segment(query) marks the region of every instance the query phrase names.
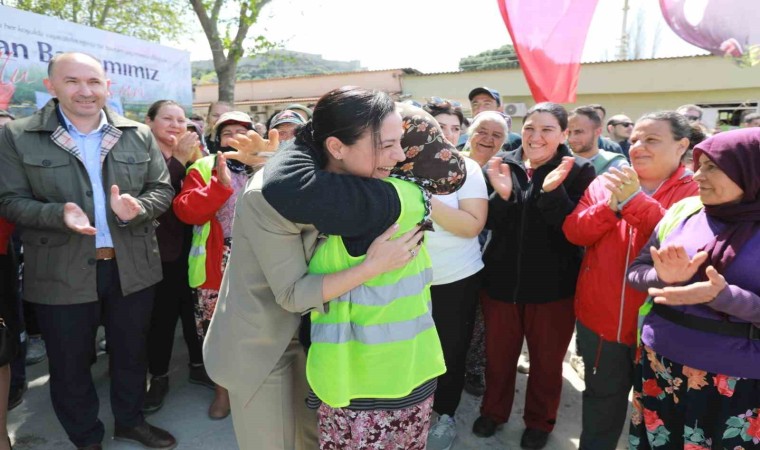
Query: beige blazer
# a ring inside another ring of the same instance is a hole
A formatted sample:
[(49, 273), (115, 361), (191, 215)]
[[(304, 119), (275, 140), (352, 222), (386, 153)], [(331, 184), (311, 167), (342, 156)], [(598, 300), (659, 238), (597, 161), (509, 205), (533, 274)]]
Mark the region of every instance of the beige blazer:
[(323, 275), (307, 275), (307, 263), (316, 248), (318, 232), (312, 225), (295, 224), (282, 217), (263, 197), (261, 190), (264, 170), (260, 170), (249, 182), (245, 190), (238, 198), (233, 227), (233, 244), (228, 265), (223, 277), (216, 309), (203, 344), (204, 361), (209, 376), (218, 384), (250, 400), (283, 354), (298, 328), (302, 313), (314, 309), (323, 312), (322, 287)]

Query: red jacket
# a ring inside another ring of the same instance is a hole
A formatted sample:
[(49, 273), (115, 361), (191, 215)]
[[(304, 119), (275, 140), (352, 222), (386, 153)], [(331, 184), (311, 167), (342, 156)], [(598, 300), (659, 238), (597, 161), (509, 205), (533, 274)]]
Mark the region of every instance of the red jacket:
[(205, 183), (197, 170), (191, 170), (184, 179), (181, 191), (173, 200), (173, 209), (176, 216), (184, 223), (201, 226), (208, 222), (212, 223), (208, 239), (206, 243), (206, 280), (199, 288), (219, 290), (222, 279), (222, 261), (224, 245), (224, 236), (221, 224), (216, 218), (216, 213), (230, 197), (234, 192), (232, 188), (221, 185), (216, 176), (216, 169), (214, 169), (209, 184)]
[(11, 236), (14, 230), (14, 224), (10, 223), (5, 219), (0, 217), (0, 255), (7, 255), (8, 246)]
[(577, 319), (585, 326), (600, 336), (604, 340), (632, 345), (636, 343), (636, 334), (638, 310), (646, 297), (645, 293), (633, 289), (626, 283), (626, 271), (631, 262), (636, 258), (667, 209), (674, 203), (686, 197), (698, 195), (698, 187), (683, 165), (650, 197), (640, 192), (622, 209), (621, 218), (606, 205), (611, 194), (604, 186), (603, 178), (599, 177), (590, 185), (574, 210), (564, 221), (563, 230), (568, 240), (572, 243), (586, 247), (576, 288), (575, 305)]

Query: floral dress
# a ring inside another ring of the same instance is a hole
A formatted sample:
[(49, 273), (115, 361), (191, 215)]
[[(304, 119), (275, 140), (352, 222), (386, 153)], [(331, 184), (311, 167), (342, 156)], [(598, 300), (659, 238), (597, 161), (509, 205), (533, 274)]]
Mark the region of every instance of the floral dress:
[[(629, 449), (634, 450), (649, 450), (682, 449), (687, 450), (720, 449), (739, 450), (760, 449), (760, 380), (734, 377), (698, 370), (667, 359), (647, 346), (640, 346), (637, 358), (637, 375), (634, 382), (633, 408), (629, 438)], [(664, 423), (674, 423), (674, 418), (681, 416), (684, 424), (668, 429)]]

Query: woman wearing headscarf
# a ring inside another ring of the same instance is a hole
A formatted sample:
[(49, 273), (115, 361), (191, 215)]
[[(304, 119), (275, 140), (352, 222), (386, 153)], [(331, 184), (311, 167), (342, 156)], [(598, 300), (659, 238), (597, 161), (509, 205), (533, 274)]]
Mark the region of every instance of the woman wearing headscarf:
[(540, 103), (528, 110), (522, 130), (522, 146), (501, 158), (493, 158), (489, 164), (488, 178), (496, 194), (490, 199), (487, 227), (492, 230), (492, 240), (484, 255), (484, 271), (485, 293), (481, 300), (485, 322), (486, 362), (486, 388), (481, 406), (481, 415), (473, 424), (473, 432), (480, 437), (493, 436), (498, 425), (509, 421), (514, 398), (517, 362), (525, 339), (529, 350), (531, 365), (525, 403), (524, 420), (526, 427), (521, 440), (522, 448), (539, 449), (543, 447), (555, 425), (562, 387), (562, 363), (571, 338), (575, 321), (573, 297), (581, 259), (581, 248), (567, 241), (562, 231), (562, 223), (573, 210), (595, 175), (593, 166), (586, 159), (575, 159), (565, 144), (568, 121), (567, 111), (560, 105), (553, 103)]
[(760, 278), (757, 271), (760, 266), (760, 129), (743, 129), (718, 134), (697, 145), (694, 150), (694, 178), (699, 188), (699, 197), (686, 198), (673, 206), (658, 225), (648, 244), (628, 270), (628, 281), (637, 289), (648, 292), (650, 298), (644, 307), (637, 370), (641, 372), (635, 383), (629, 442), (632, 449), (655, 449), (757, 448), (760, 441)]
[[(239, 161), (227, 158), (224, 154), (232, 150), (228, 141), (253, 129), (253, 123), (246, 113), (235, 111), (223, 113), (213, 128), (215, 139), (220, 145), (216, 154), (199, 159), (189, 167), (180, 192), (173, 201), (173, 209), (177, 217), (183, 222), (194, 226), (188, 265), (189, 285), (196, 293), (195, 315), (198, 336), (202, 343), (215, 309), (223, 273), (228, 261), (232, 243), (232, 228), (237, 198), (243, 190), (253, 168)], [(211, 419), (224, 419), (230, 412), (229, 397), (226, 388), (216, 385), (215, 397), (207, 412)], [(254, 165), (264, 164), (265, 159), (260, 158)]]
[[(296, 145), (310, 163), (291, 153), (289, 160), (280, 159), (266, 169), (278, 172), (277, 183), (265, 188), (264, 195), (286, 218), (299, 223), (314, 222), (318, 229), (331, 234), (310, 260), (310, 273), (328, 273), (346, 268), (361, 261), (367, 245), (381, 231), (397, 221), (400, 232), (425, 222), (429, 214), (428, 194), (454, 192), (464, 181), (463, 162), (452, 145), (444, 139), (435, 120), (419, 108), (402, 104), (399, 116), (387, 94), (347, 87), (332, 91), (321, 98), (315, 108), (312, 121), (299, 132)], [(431, 272), (429, 258), (424, 244), (408, 265), (370, 280), (348, 294), (329, 301), (329, 311), (312, 313), (311, 347), (308, 354), (307, 375), (312, 392), (308, 403), (318, 408), (321, 449), (372, 448), (395, 449), (424, 449), (437, 377), (445, 372), (443, 355), (429, 306)], [(352, 199), (357, 193), (343, 191), (358, 177), (362, 179), (383, 179), (381, 183), (358, 183), (368, 196), (362, 203), (377, 202), (383, 213), (367, 217)], [(367, 110), (386, 110), (376, 132), (370, 133), (365, 124), (353, 130), (347, 126), (367, 111), (357, 108), (367, 96), (372, 99)], [(403, 147), (403, 152), (392, 152), (395, 146)], [(317, 161), (323, 161), (325, 170), (320, 170)]]
[[(238, 226), (233, 230), (237, 243), (231, 253), (231, 264), (225, 275), (218, 303), (204, 347), (204, 357), (211, 378), (229, 388), (236, 435), (241, 448), (313, 450), (316, 446), (314, 416), (304, 411), (305, 386), (303, 346), (296, 340), (301, 314), (345, 309), (346, 299), (360, 298), (359, 294), (367, 289), (350, 290), (380, 275), (403, 267), (411, 260), (426, 261), (418, 245), (420, 236), (415, 227), (400, 238), (388, 240), (399, 231), (394, 225), (401, 214), (399, 194), (392, 184), (374, 177), (388, 172), (390, 160), (378, 166), (369, 163), (361, 177), (321, 170), (327, 163), (327, 146), (344, 151), (347, 164), (357, 163), (355, 151), (397, 153), (401, 131), (400, 123), (385, 131), (381, 124), (395, 113), (393, 101), (386, 94), (353, 87), (345, 87), (328, 93), (314, 114), (314, 121), (301, 131), (296, 144), (277, 152), (262, 170), (256, 174), (238, 203)], [(462, 183), (464, 175), (461, 160), (455, 152), (446, 161), (427, 149), (403, 163), (404, 168), (434, 192), (452, 191)], [(312, 261), (319, 232), (310, 222), (334, 236), (341, 234), (351, 250), (367, 253), (362, 263), (338, 272), (317, 270), (307, 273), (307, 262)], [(415, 123), (414, 135), (425, 142), (431, 140), (430, 150), (441, 145), (440, 129), (418, 109), (421, 116)], [(235, 146), (242, 152), (250, 155), (267, 150), (255, 144), (259, 137), (254, 135), (251, 140), (239, 138)], [(425, 430), (427, 414), (411, 414), (416, 436)], [(427, 383), (410, 398), (426, 402), (434, 384)], [(429, 410), (429, 402), (423, 405), (404, 397), (407, 407)], [(355, 439), (370, 438), (370, 434), (354, 432)], [(370, 137), (380, 138), (381, 148), (376, 149)], [(384, 437), (374, 436), (381, 443), (394, 434), (384, 433)], [(418, 206), (407, 209), (407, 214), (419, 214)], [(424, 170), (432, 164), (437, 170)], [(275, 408), (282, 414), (269, 414)]]
[(672, 111), (645, 114), (637, 121), (631, 136), (630, 154), (632, 166), (609, 170), (593, 181), (574, 210), (564, 221), (563, 230), (569, 242), (586, 248), (575, 294), (575, 309), (577, 320), (577, 343), (584, 362), (583, 424), (579, 448), (601, 450), (614, 450), (625, 425), (628, 406), (628, 398), (634, 379), (634, 358), (638, 309), (644, 301), (645, 295), (631, 287), (625, 280), (627, 268), (649, 239), (653, 230), (670, 206), (680, 200), (697, 194), (697, 185), (692, 179), (692, 172), (681, 164), (682, 156), (689, 146), (692, 129), (684, 116)]

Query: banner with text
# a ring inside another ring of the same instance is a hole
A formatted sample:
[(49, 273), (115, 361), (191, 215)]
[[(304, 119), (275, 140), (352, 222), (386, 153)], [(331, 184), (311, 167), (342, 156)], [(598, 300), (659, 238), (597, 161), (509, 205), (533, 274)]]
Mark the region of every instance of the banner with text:
[(43, 79), (47, 77), (47, 64), (55, 54), (70, 51), (80, 51), (96, 57), (102, 61), (106, 75), (111, 81), (111, 95), (108, 105), (132, 119), (141, 120), (152, 102), (162, 99), (171, 99), (188, 108), (192, 106), (192, 93), (190, 59), (190, 52), (183, 51), (130, 37), (0, 5), (0, 109), (8, 110), (18, 117), (29, 115), (50, 98), (43, 84)]

